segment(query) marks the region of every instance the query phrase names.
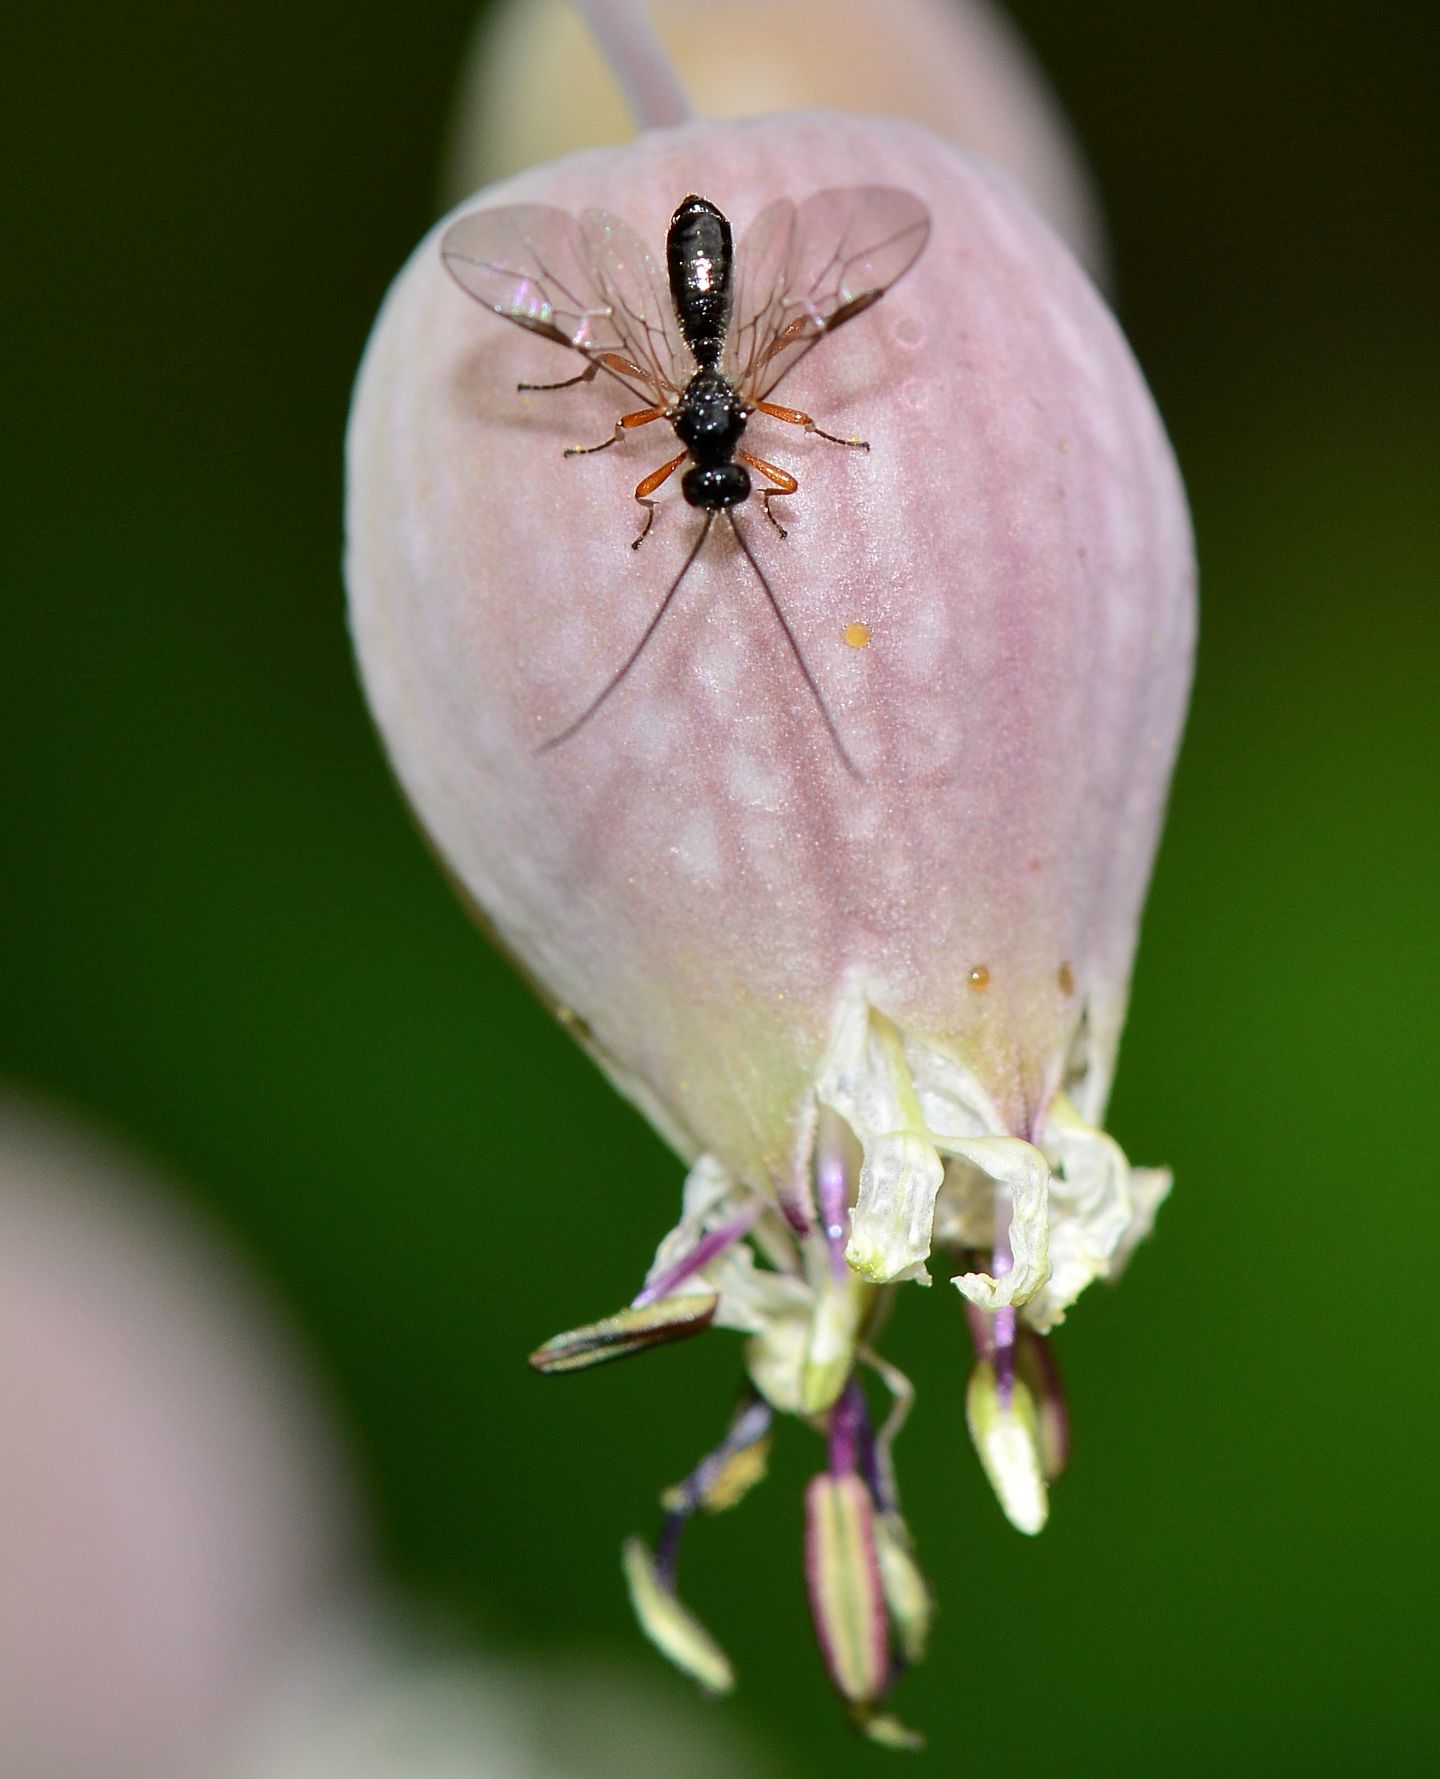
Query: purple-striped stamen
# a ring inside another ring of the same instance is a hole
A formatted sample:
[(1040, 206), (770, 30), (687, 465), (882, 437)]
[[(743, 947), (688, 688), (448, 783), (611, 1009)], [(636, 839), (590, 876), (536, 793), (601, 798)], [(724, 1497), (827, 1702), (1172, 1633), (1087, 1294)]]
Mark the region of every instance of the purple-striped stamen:
[(764, 1471), (764, 1451), (775, 1415), (769, 1404), (756, 1394), (743, 1398), (722, 1440), (708, 1452), (682, 1481), (666, 1491), (663, 1501), (666, 1511), (654, 1552), (654, 1567), (661, 1586), (674, 1589), (681, 1538), (691, 1518), (702, 1509), (717, 1510), (734, 1503)]
[(816, 1179), (819, 1214), (833, 1277), (840, 1283), (848, 1283), (851, 1275), (845, 1259), (845, 1250), (849, 1232), (851, 1185), (846, 1155), (845, 1132), (833, 1114), (822, 1112), (817, 1132), (816, 1155)]
[(763, 1208), (763, 1202), (756, 1196), (741, 1212), (721, 1226), (704, 1234), (689, 1251), (657, 1277), (647, 1283), (632, 1301), (632, 1308), (643, 1308), (667, 1296), (749, 1232)]
[[(998, 1401), (1003, 1411), (1009, 1411), (1014, 1389), (1017, 1314), (1013, 1305), (1006, 1305), (993, 1312), (991, 1338), (991, 1362), (994, 1368)], [(1009, 1192), (998, 1187), (995, 1196), (995, 1229), (991, 1265), (992, 1276), (998, 1281), (1013, 1269), (1013, 1255), (1010, 1233), (1011, 1202)]]

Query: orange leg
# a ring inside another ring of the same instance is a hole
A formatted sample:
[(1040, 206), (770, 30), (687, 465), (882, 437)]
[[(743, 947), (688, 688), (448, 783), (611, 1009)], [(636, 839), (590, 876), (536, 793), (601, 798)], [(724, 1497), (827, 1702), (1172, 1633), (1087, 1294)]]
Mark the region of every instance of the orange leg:
[(567, 447), (563, 453), (566, 457), (597, 452), (610, 447), (622, 437), (625, 431), (665, 417), (667, 410), (662, 407), (653, 407), (621, 416), (617, 419), (613, 433), (600, 443), (587, 447)]
[(844, 438), (825, 431), (807, 414), (800, 410), (762, 401), (756, 404), (756, 411), (790, 424), (797, 425), (829, 441), (855, 448), (869, 450), (869, 442), (855, 438)]
[(657, 385), (657, 374), (653, 371), (648, 371), (617, 353), (604, 353), (596, 362), (618, 375), (673, 394), (679, 393), (675, 385), (668, 379), (660, 377)]
[(761, 492), (762, 504), (766, 517), (784, 539), (788, 534), (786, 530), (775, 517), (770, 506), (771, 499), (777, 494), (787, 496), (798, 491), (798, 483), (795, 477), (780, 467), (740, 449), (736, 454), (739, 459), (773, 483), (775, 487)]
[(651, 497), (687, 458), (687, 450), (648, 474), (636, 487), (634, 498), (648, 510), (645, 523), (639, 536), (632, 541), (632, 548), (638, 549), (648, 535), (653, 523), (656, 503)]

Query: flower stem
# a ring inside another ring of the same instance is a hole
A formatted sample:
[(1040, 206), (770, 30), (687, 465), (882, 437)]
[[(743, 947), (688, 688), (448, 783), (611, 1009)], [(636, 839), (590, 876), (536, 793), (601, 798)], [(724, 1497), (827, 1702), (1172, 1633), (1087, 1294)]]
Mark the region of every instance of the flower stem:
[(832, 1408), (828, 1430), (828, 1465), (831, 1475), (838, 1477), (856, 1472), (868, 1440), (869, 1432), (868, 1415), (858, 1382), (853, 1376)]
[[(1015, 1350), (1017, 1319), (1015, 1308), (1011, 1304), (995, 1311), (992, 1335), (992, 1362), (994, 1366), (998, 1400), (1002, 1410), (1008, 1410), (1013, 1394), (1015, 1370)], [(992, 1276), (999, 1279), (1011, 1270), (1013, 1261), (1010, 1233), (1011, 1202), (1009, 1192), (997, 1188), (995, 1207), (995, 1229), (991, 1268)]]
[(847, 1283), (851, 1272), (844, 1258), (848, 1235), (852, 1183), (847, 1166), (845, 1133), (836, 1115), (827, 1108), (821, 1108), (816, 1137), (816, 1167), (818, 1207), (833, 1276), (838, 1283)]
[(620, 86), (640, 131), (673, 126), (688, 122), (692, 112), (673, 65), (638, 0), (577, 0)]
[[(652, 1560), (658, 1584), (667, 1591), (674, 1591), (680, 1543), (687, 1524), (702, 1508), (714, 1512), (733, 1504), (764, 1471), (764, 1456), (773, 1419), (772, 1408), (758, 1395), (749, 1394), (740, 1402), (722, 1441), (700, 1461), (682, 1482), (667, 1491), (663, 1499), (665, 1516)], [(758, 1455), (759, 1464), (746, 1468), (743, 1460)]]

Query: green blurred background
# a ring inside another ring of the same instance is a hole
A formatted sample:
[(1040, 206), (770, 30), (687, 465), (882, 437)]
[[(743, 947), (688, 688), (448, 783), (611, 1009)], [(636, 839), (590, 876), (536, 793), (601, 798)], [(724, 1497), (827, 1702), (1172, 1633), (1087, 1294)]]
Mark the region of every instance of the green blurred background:
[[(169, 1165), (274, 1281), (331, 1378), (369, 1478), (386, 1561), (410, 1594), (508, 1647), (540, 1653), (577, 1639), (649, 1664), (622, 1597), (617, 1547), (720, 1427), (737, 1362), (725, 1338), (582, 1379), (538, 1381), (522, 1361), (538, 1339), (623, 1299), (675, 1207), (681, 1170), (465, 923), (390, 785), (351, 670), (339, 579), (340, 445), (351, 378), (384, 286), (432, 218), (446, 112), (474, 11), (466, 0), (113, 8), (60, 2), (13, 20), (5, 70), (6, 419), (0, 1070), (116, 1125)], [(1044, 1538), (1028, 1543), (1005, 1528), (965, 1444), (961, 1318), (940, 1301), (904, 1299), (893, 1346), (922, 1392), (901, 1456), (909, 1512), (943, 1605), (932, 1656), (896, 1701), (930, 1736), (932, 1764), (1070, 1773), (1363, 1773), (1434, 1754), (1437, 1419), (1430, 1286), (1440, 1220), (1428, 1163), (1435, 1085), (1440, 460), (1433, 15), (1419, 6), (1025, 1), (1013, 7), (1090, 152), (1109, 216), (1124, 321), (1169, 421), (1195, 505), (1204, 598), (1199, 684), (1144, 940), (1111, 1126), (1136, 1160), (1172, 1162), (1178, 1189), (1120, 1291), (1093, 1290), (1059, 1338), (1074, 1405), (1075, 1456)], [(735, 1703), (797, 1777), (871, 1771), (883, 1757), (851, 1741), (812, 1654), (798, 1559), (800, 1487), (817, 1452), (790, 1427), (771, 1483), (738, 1514), (695, 1535), (684, 1586), (742, 1669)]]

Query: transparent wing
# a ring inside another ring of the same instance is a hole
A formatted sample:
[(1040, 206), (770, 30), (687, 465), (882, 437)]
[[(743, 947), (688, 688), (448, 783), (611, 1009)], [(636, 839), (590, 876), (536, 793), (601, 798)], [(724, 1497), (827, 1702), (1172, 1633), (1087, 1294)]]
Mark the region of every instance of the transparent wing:
[(766, 399), (794, 366), (821, 339), (874, 304), (914, 263), (929, 236), (929, 212), (917, 197), (899, 187), (865, 186), (823, 190), (798, 205), (780, 199), (761, 212), (741, 241), (732, 324), (723, 367), (744, 398), (751, 403)]
[(587, 211), (581, 218), (549, 206), (518, 205), (470, 213), (449, 226), (439, 244), (443, 263), (465, 292), (516, 325), (572, 348), (622, 383), (642, 402), (666, 405), (688, 355), (674, 318), (665, 280), (637, 233), (619, 218), (602, 211)]
[(668, 279), (633, 228), (608, 211), (592, 210), (583, 213), (578, 226), (597, 289), (609, 310), (613, 331), (622, 344), (619, 350), (669, 393), (679, 392), (696, 366), (680, 332)]
[(795, 241), (797, 208), (789, 199), (778, 199), (762, 210), (742, 236), (736, 254), (731, 319), (721, 366), (732, 382), (753, 400), (754, 372), (765, 350), (774, 343), (787, 296), (788, 272)]

